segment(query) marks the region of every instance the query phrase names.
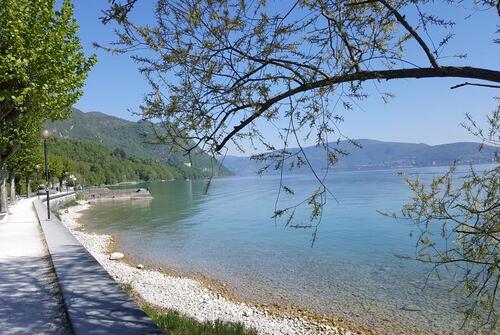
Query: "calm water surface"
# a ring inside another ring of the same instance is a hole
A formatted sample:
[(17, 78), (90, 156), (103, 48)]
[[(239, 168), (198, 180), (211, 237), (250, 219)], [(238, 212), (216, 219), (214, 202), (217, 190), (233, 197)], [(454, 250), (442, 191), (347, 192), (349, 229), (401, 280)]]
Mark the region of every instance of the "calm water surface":
[[(203, 194), (205, 183), (201, 181), (177, 181), (149, 184), (154, 199), (150, 201), (117, 201), (97, 203), (82, 217), (91, 230), (113, 234), (118, 237), (118, 248), (137, 261), (176, 268), (186, 274), (203, 274), (227, 283), (234, 293), (243, 298), (269, 303), (294, 304), (320, 313), (324, 313), (392, 334), (402, 330), (411, 333), (432, 332), (438, 334), (455, 333), (460, 324), (461, 316), (456, 310), (461, 295), (457, 292), (449, 293), (450, 281), (430, 280), (423, 290), (425, 278), (429, 268), (415, 262), (396, 257), (396, 255), (415, 255), (415, 239), (410, 237), (411, 225), (381, 216), (376, 210), (396, 211), (409, 199), (410, 193), (403, 177), (397, 177), (392, 169), (387, 171), (333, 172), (327, 182), (339, 202), (329, 198), (315, 244), (311, 247), (312, 230), (287, 228), (271, 219), (279, 183), (278, 176), (215, 179), (208, 194)], [(296, 190), (296, 200), (309, 194), (317, 185), (309, 175), (287, 176), (285, 183)], [(443, 168), (407, 169), (407, 176), (413, 177), (417, 174), (428, 181), (434, 174), (444, 172)], [(308, 211), (298, 213), (297, 222), (307, 223)], [(406, 311), (401, 308), (407, 304), (416, 304), (421, 311)], [(283, 195), (283, 206), (294, 201)]]

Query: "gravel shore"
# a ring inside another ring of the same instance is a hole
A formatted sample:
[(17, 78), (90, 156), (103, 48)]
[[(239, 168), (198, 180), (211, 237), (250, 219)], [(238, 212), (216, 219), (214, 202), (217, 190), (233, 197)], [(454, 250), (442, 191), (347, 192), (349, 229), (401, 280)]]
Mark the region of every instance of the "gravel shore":
[[(78, 221), (82, 211), (88, 209), (90, 205), (86, 202), (80, 201), (78, 206), (71, 207), (61, 212), (61, 221), (109, 273), (118, 283), (130, 285), (133, 290), (145, 301), (152, 305), (167, 309), (175, 310), (200, 321), (221, 319), (225, 321), (240, 322), (257, 330), (259, 334), (272, 335), (276, 334), (307, 335), (326, 334), (331, 335), (356, 335), (351, 332), (327, 323), (322, 323), (293, 316), (271, 314), (267, 310), (231, 301), (221, 295), (206, 288), (199, 282), (190, 278), (170, 276), (161, 272), (145, 268), (141, 269), (120, 260), (109, 260), (110, 254), (109, 247), (112, 242), (112, 236), (86, 232), (82, 230)], [(118, 250), (125, 253), (126, 251)]]

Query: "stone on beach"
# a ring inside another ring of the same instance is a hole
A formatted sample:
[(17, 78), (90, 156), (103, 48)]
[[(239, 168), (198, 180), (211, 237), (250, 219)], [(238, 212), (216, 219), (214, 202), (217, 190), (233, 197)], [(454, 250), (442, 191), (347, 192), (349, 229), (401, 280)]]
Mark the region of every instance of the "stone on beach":
[(124, 258), (126, 256), (123, 253), (119, 252), (113, 252), (109, 257), (110, 260), (119, 260)]
[(408, 304), (407, 304), (402, 307), (402, 310), (415, 312), (416, 311), (421, 311), (421, 308), (418, 306), (414, 304), (410, 304), (412, 303)]

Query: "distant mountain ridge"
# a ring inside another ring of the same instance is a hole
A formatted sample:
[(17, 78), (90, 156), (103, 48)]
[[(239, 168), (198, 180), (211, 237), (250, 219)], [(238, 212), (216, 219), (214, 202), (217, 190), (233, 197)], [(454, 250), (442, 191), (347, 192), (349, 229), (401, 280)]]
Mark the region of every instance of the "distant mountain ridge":
[[(57, 137), (80, 141), (91, 141), (101, 145), (113, 152), (117, 150), (121, 153), (125, 153), (127, 157), (141, 161), (162, 162), (174, 166), (186, 166), (190, 160), (182, 153), (178, 152), (171, 153), (169, 145), (163, 144), (152, 144), (155, 140), (154, 131), (149, 123), (140, 121), (136, 122), (123, 119), (100, 112), (83, 112), (75, 108), (71, 118), (67, 120), (47, 123), (46, 128)], [(436, 145), (377, 141), (379, 140), (358, 139), (361, 149), (354, 147), (346, 141), (342, 141), (338, 144), (332, 142), (333, 147), (349, 152), (347, 156), (341, 157), (334, 169), (346, 170), (378, 169), (450, 165), (456, 159), (462, 164), (471, 163), (477, 164), (492, 162), (494, 158), (495, 147), (485, 146), (479, 151), (479, 144), (472, 142), (464, 142)], [(229, 171), (237, 175), (254, 175), (264, 165), (246, 157), (226, 156), (223, 162), (224, 168), (221, 173), (225, 175)], [(326, 169), (326, 154), (322, 148), (312, 146), (304, 148), (308, 158), (314, 168), (319, 171)], [(192, 162), (193, 168), (209, 174), (214, 164), (210, 157), (199, 150), (192, 155)], [(291, 173), (309, 173), (308, 167), (294, 168)], [(271, 167), (267, 173), (279, 173)], [(288, 151), (298, 152), (297, 148)], [(289, 173), (285, 168), (285, 173)]]
[[(495, 147), (486, 145), (479, 151), (480, 144), (473, 142), (462, 142), (437, 145), (433, 145), (396, 142), (387, 142), (365, 139), (354, 140), (363, 147), (358, 148), (343, 140), (338, 144), (331, 142), (331, 146), (348, 152), (349, 154), (340, 158), (334, 169), (351, 170), (400, 168), (450, 165), (456, 160), (461, 164), (478, 164), (494, 162)], [(246, 157), (228, 156), (224, 160), (224, 166), (237, 175), (251, 175), (256, 173), (264, 164)], [(307, 158), (315, 170), (320, 171), (326, 169), (326, 154), (323, 148), (311, 146), (304, 148)], [(284, 168), (284, 173), (305, 173), (309, 171), (309, 167), (302, 167), (291, 170)], [(278, 173), (271, 166), (267, 173), (269, 174)], [(287, 149), (291, 152), (296, 152), (300, 149)]]
[(46, 127), (51, 133), (60, 138), (81, 141), (89, 141), (94, 142), (103, 146), (111, 151), (117, 150), (125, 153), (127, 157), (141, 161), (164, 162), (172, 166), (189, 165), (192, 161), (192, 168), (206, 172), (208, 175), (212, 167), (212, 158), (207, 155), (200, 150), (195, 150), (191, 157), (191, 162), (182, 152), (172, 152), (171, 147), (167, 144), (155, 144), (156, 138), (151, 124), (141, 121), (136, 122), (123, 119), (100, 112), (82, 112), (74, 107), (71, 119), (66, 120), (46, 123)]

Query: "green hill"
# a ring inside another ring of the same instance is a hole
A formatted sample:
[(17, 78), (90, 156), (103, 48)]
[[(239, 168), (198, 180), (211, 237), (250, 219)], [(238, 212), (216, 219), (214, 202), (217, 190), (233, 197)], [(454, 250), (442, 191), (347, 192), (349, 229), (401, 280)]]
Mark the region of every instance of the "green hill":
[[(171, 146), (164, 144), (155, 144), (156, 138), (151, 124), (144, 122), (133, 122), (98, 112), (91, 112), (85, 113), (77, 109), (73, 109), (72, 117), (67, 120), (47, 123), (46, 127), (56, 139), (54, 143), (61, 156), (67, 155), (71, 159), (82, 163), (80, 167), (82, 172), (89, 173), (84, 166), (94, 165), (94, 169), (103, 167), (104, 163), (95, 160), (90, 156), (77, 151), (82, 148), (98, 157), (115, 157), (105, 161), (114, 167), (113, 172), (106, 170), (108, 174), (105, 180), (115, 182), (117, 173), (121, 176), (118, 181), (135, 180), (155, 180), (160, 179), (205, 177), (211, 175), (213, 170), (214, 175), (222, 175), (229, 174), (228, 170), (218, 167), (218, 163), (200, 150), (196, 150), (191, 156), (191, 160), (182, 153), (173, 151)], [(157, 171), (157, 173), (148, 172), (145, 176), (138, 172), (134, 174), (121, 172), (113, 166), (119, 157), (128, 170), (132, 169), (131, 164), (142, 164), (141, 170), (147, 170), (146, 165)], [(102, 172), (100, 177), (94, 180), (102, 182)]]
[(149, 162), (139, 161), (132, 158), (123, 158), (118, 151), (114, 153), (108, 149), (98, 144), (88, 141), (84, 141), (56, 138), (50, 140), (50, 163), (51, 168), (55, 168), (61, 162), (69, 168), (69, 173), (74, 174), (78, 177), (80, 183), (87, 185), (93, 185), (112, 184), (127, 181), (142, 181), (165, 180), (184, 178), (197, 178), (202, 176), (202, 171), (182, 166), (175, 167), (161, 162)]
[[(73, 113), (71, 118), (67, 120), (47, 123), (46, 128), (57, 137), (75, 140), (84, 140), (93, 142), (99, 144), (112, 151), (118, 150), (125, 152), (128, 157), (138, 160), (151, 161), (166, 162), (174, 166), (182, 165), (189, 162), (189, 158), (184, 153), (171, 151), (171, 146), (164, 144), (155, 144), (156, 140), (152, 126), (148, 123), (140, 121), (136, 122), (126, 120), (98, 112), (89, 112), (85, 113), (77, 109), (73, 109)], [(208, 173), (212, 166), (212, 158), (198, 150), (191, 155), (192, 167), (201, 170), (203, 170)]]

